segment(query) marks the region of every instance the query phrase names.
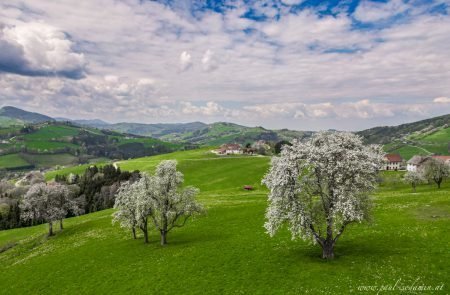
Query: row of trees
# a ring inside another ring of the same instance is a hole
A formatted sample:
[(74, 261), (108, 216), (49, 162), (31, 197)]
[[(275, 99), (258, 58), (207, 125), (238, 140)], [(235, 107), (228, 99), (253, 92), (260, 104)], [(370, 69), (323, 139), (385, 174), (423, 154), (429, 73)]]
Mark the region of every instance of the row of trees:
[(151, 175), (146, 173), (142, 173), (140, 179), (134, 182), (130, 181), (122, 184), (116, 197), (114, 208), (117, 209), (113, 214), (113, 223), (119, 223), (121, 227), (131, 230), (133, 236), (136, 240), (136, 229), (141, 230), (144, 236), (144, 242), (149, 243), (148, 232), (148, 224), (151, 220), (156, 230), (160, 232), (161, 245), (166, 245), (167, 241), (167, 235), (172, 229), (184, 226), (187, 221), (191, 216), (203, 212), (202, 206), (196, 202), (195, 197), (199, 191), (196, 187), (189, 186), (182, 189), (182, 185), (184, 181), (183, 174), (176, 169), (177, 162), (172, 160), (163, 161), (157, 166), (155, 174)]
[[(63, 187), (69, 191), (69, 198), (78, 200), (77, 202), (81, 207), (79, 212), (89, 213), (113, 207), (116, 195), (121, 183), (128, 181), (136, 181), (140, 176), (138, 171), (130, 172), (126, 171), (122, 171), (112, 165), (106, 165), (102, 167), (92, 166), (86, 169), (82, 175), (68, 174), (70, 175), (56, 175), (55, 180), (56, 184), (46, 184), (45, 179), (43, 174), (39, 172), (30, 172), (25, 175), (14, 185), (12, 182), (5, 179), (0, 182), (0, 230), (14, 228), (39, 224), (47, 222), (47, 218), (43, 218), (44, 214), (33, 214), (33, 218), (21, 218), (22, 214), (25, 209), (29, 211), (30, 207), (22, 207), (21, 204), (25, 204), (28, 194), (39, 192), (42, 196), (32, 198), (42, 198), (42, 203), (45, 204), (44, 199), (48, 199), (50, 203), (56, 192), (65, 194), (66, 190), (60, 188)], [(74, 210), (68, 210), (68, 216), (76, 215)], [(35, 185), (42, 185), (38, 190)], [(60, 198), (68, 198), (63, 196)], [(45, 190), (43, 185), (46, 185)]]
[(416, 192), (416, 188), (418, 184), (426, 182), (430, 183), (435, 182), (439, 190), (442, 182), (447, 178), (450, 177), (450, 166), (443, 161), (435, 158), (431, 158), (425, 163), (423, 168), (417, 171), (408, 171), (404, 176), (404, 182), (412, 185), (413, 192)]
[(21, 218), (26, 221), (28, 220), (35, 221), (43, 221), (49, 223), (49, 230), (48, 235), (53, 236), (53, 224), (59, 221), (61, 231), (63, 228), (63, 219), (70, 214), (77, 215), (84, 213), (83, 206), (84, 199), (74, 197), (74, 193), (70, 191), (68, 186), (57, 183), (45, 184), (47, 183), (38, 183), (31, 186), (31, 187), (25, 195), (20, 205), (21, 213)]

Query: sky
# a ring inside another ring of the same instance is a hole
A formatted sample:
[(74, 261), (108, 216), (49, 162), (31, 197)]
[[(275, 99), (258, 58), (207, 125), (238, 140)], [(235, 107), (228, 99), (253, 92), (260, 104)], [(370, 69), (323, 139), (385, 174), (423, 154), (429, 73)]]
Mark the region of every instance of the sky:
[(390, 0), (384, 1), (332, 0), (192, 1), (79, 0), (75, 1), (5, 0), (0, 2), (0, 107), (10, 105), (56, 117), (79, 119), (99, 118), (111, 122), (167, 123), (201, 121), (208, 123), (222, 121), (269, 128), (286, 128), (298, 130), (318, 130), (322, 129), (359, 130), (375, 126), (394, 125), (450, 113), (450, 0)]

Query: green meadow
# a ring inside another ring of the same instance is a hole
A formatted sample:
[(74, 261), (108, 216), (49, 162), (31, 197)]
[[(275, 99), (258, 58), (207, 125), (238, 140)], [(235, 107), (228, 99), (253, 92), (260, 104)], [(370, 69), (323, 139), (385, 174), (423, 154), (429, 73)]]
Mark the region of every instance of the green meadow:
[(22, 167), (27, 166), (30, 164), (25, 160), (18, 154), (8, 154), (6, 155), (0, 155), (0, 167), (8, 169), (13, 168), (18, 168)]
[[(446, 182), (439, 191), (434, 185), (420, 185), (415, 193), (401, 181), (402, 172), (380, 173), (381, 185), (373, 197), (375, 205), (371, 223), (351, 224), (336, 245), (336, 258), (332, 261), (321, 260), (321, 248), (308, 242), (291, 239), (286, 229), (271, 239), (263, 229), (265, 208), (267, 204), (267, 191), (260, 183), (270, 161), (269, 157), (217, 156), (209, 153), (208, 148), (136, 159), (116, 163), (124, 170), (152, 171), (162, 159), (178, 159), (180, 169), (185, 175), (185, 184), (200, 187), (199, 201), (207, 208), (207, 213), (189, 221), (186, 226), (170, 232), (167, 247), (160, 247), (158, 232), (151, 230), (150, 244), (144, 245), (142, 236), (133, 241), (131, 233), (111, 224), (112, 209), (65, 220), (65, 229), (50, 238), (46, 237), (46, 225), (9, 230), (0, 232), (0, 294), (250, 294), (377, 294), (376, 290), (361, 291), (363, 286), (378, 287), (389, 285), (405, 286), (418, 284), (436, 287), (444, 284), (443, 291), (424, 294), (446, 294), (450, 292), (448, 270), (450, 238), (448, 232), (450, 225), (450, 181)], [(81, 173), (84, 167), (80, 166), (59, 171), (59, 173)], [(251, 191), (242, 190), (244, 185), (252, 185), (255, 189)], [(404, 294), (399, 289), (388, 294)], [(54, 176), (56, 171), (46, 177)]]
[(450, 134), (450, 127), (446, 127), (448, 128), (443, 128), (431, 133), (413, 133), (407, 137), (409, 143), (405, 143), (404, 140), (400, 141), (395, 141), (384, 146), (384, 151), (391, 153), (397, 153), (401, 155), (404, 159), (408, 160), (415, 155), (431, 155), (429, 154), (447, 155), (449, 154)]

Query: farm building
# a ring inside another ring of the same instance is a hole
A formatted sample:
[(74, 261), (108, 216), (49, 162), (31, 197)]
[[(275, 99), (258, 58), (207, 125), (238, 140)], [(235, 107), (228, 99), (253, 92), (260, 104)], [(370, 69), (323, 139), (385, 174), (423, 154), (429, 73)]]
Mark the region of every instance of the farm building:
[(384, 157), (385, 164), (384, 168), (386, 169), (384, 170), (399, 170), (401, 169), (403, 165), (403, 161), (402, 157), (398, 154), (386, 154)]
[(411, 158), (411, 159), (407, 161), (407, 171), (419, 171), (428, 160), (432, 158), (437, 159), (442, 161), (448, 165), (450, 165), (450, 156), (441, 156), (437, 155), (431, 156), (422, 156), (416, 155)]
[(407, 161), (407, 171), (418, 171), (423, 164), (429, 157), (417, 155), (416, 155), (411, 158), (411, 159)]
[(243, 152), (241, 145), (237, 144), (222, 144), (219, 149), (215, 150), (215, 153), (222, 155), (238, 154), (242, 154)]
[(450, 156), (444, 156), (436, 155), (431, 157), (442, 161), (448, 165), (450, 165)]

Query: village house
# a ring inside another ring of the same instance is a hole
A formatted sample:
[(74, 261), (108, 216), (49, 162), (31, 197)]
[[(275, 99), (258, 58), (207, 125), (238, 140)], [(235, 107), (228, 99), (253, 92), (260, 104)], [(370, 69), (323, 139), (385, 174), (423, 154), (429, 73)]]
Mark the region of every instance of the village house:
[(431, 157), (442, 161), (448, 165), (450, 165), (450, 156), (446, 156), (436, 155)]
[(402, 167), (403, 161), (402, 157), (398, 154), (386, 154), (384, 157), (385, 164), (384, 168), (386, 169), (384, 170), (400, 170)]
[(441, 156), (437, 155), (431, 156), (424, 156), (416, 155), (411, 158), (411, 159), (407, 161), (407, 171), (420, 171), (423, 167), (426, 162), (432, 158), (437, 159), (444, 162), (445, 163), (450, 166), (450, 156)]
[(242, 150), (241, 145), (237, 144), (222, 144), (219, 149), (215, 150), (216, 155), (217, 154), (224, 155), (238, 154), (242, 154), (243, 151)]
[(422, 165), (429, 157), (417, 155), (414, 155), (411, 159), (407, 161), (407, 171), (415, 172), (419, 170)]

